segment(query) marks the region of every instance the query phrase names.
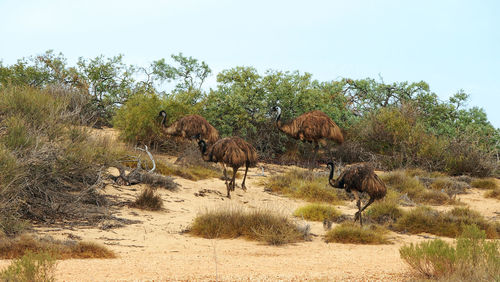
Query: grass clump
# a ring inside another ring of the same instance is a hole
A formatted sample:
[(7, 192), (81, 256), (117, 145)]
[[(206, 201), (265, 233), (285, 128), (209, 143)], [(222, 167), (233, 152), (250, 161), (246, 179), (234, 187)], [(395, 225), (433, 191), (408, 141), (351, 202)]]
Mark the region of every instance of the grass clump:
[(48, 281), (55, 281), (54, 273), (56, 261), (50, 252), (40, 252), (38, 253), (28, 252), (21, 257), (13, 261), (8, 267), (8, 268), (0, 272), (0, 280), (5, 281), (15, 281), (24, 282), (39, 281), (43, 282)]
[(410, 175), (414, 172), (410, 171), (409, 173), (403, 170), (398, 170), (386, 173), (381, 175), (381, 178), (388, 187), (388, 189), (393, 190), (401, 194), (407, 194), (409, 198), (416, 202), (421, 203), (436, 205), (446, 204), (450, 204), (454, 203), (454, 200), (450, 198), (450, 196), (444, 192), (437, 190), (431, 189), (427, 189), (421, 181), (416, 177)]
[(0, 258), (5, 259), (9, 259), (18, 258), (30, 252), (34, 253), (47, 252), (51, 254), (56, 259), (64, 259), (77, 258), (81, 259), (92, 258), (115, 258), (116, 256), (113, 252), (105, 247), (95, 243), (90, 242), (62, 241), (53, 239), (49, 237), (38, 238), (27, 234), (23, 234), (15, 238), (5, 238), (0, 241)]
[(494, 198), (498, 200), (500, 200), (500, 190), (499, 188), (495, 188), (495, 189), (490, 190), (485, 193), (485, 197), (490, 198)]
[(333, 204), (340, 202), (338, 193), (344, 191), (339, 191), (329, 188), (327, 181), (327, 177), (318, 177), (308, 171), (295, 169), (283, 174), (272, 176), (265, 184), (266, 188), (274, 192), (286, 195), (295, 198), (303, 199), (312, 202), (321, 202)]
[(464, 225), (474, 224), (486, 232), (489, 239), (499, 238), (500, 225), (497, 223), (491, 223), (485, 220), (483, 216), (477, 212), (469, 209), (470, 208), (457, 207), (447, 212), (443, 213), (427, 207), (418, 207), (403, 214), (397, 221), (394, 226), (395, 230), (408, 232), (414, 234), (424, 232), (442, 236), (453, 237), (457, 237), (463, 230)]
[(133, 202), (132, 206), (136, 208), (147, 210), (155, 211), (160, 210), (163, 206), (163, 201), (160, 195), (155, 193), (156, 192), (152, 189), (150, 188), (146, 188), (142, 190), (142, 191), (137, 197), (135, 201)]
[(334, 228), (326, 233), (325, 238), (326, 242), (348, 243), (359, 244), (387, 244), (390, 242), (386, 237), (387, 230), (379, 226), (374, 225), (366, 226), (361, 226), (355, 223), (351, 222), (347, 222), (339, 225)]
[(438, 278), (449, 281), (494, 281), (500, 279), (500, 245), (498, 241), (485, 241), (486, 233), (474, 225), (465, 226), (455, 246), (438, 239), (430, 241), (407, 245), (400, 248), (400, 256), (409, 266), (427, 278)]
[(336, 208), (330, 205), (324, 204), (312, 203), (314, 204), (309, 204), (305, 206), (301, 207), (294, 211), (294, 216), (304, 218), (302, 219), (313, 221), (324, 221), (322, 220), (336, 221), (341, 214)]
[(474, 179), (471, 183), (471, 186), (475, 188), (484, 189), (494, 189), (498, 187), (495, 179), (493, 178), (476, 178), (478, 179)]
[(300, 241), (304, 239), (304, 234), (299, 231), (299, 227), (291, 221), (285, 216), (262, 210), (246, 212), (239, 209), (223, 209), (221, 210), (208, 211), (197, 216), (194, 221), (189, 230), (191, 234), (205, 238), (231, 238), (244, 237), (252, 240), (263, 241), (273, 245), (280, 245)]
[(379, 201), (372, 204), (367, 210), (365, 214), (368, 218), (378, 223), (382, 224), (388, 222), (393, 223), (403, 215), (403, 211), (399, 207), (396, 202), (392, 201)]

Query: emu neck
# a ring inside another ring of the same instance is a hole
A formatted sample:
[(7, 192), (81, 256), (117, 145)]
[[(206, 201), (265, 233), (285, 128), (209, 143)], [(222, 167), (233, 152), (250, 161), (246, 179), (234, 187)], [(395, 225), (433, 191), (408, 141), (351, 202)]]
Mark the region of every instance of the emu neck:
[(332, 167), (330, 170), (329, 179), (330, 183), (332, 181), (334, 173), (334, 169)]
[(165, 129), (167, 127), (166, 124), (166, 116), (167, 115), (163, 116), (162, 123), (162, 125)]

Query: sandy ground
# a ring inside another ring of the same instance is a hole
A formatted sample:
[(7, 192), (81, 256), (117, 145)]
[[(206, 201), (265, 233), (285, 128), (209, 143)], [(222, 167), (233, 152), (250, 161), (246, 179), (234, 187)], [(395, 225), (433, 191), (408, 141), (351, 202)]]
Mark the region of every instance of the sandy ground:
[[(289, 215), (305, 202), (271, 194), (265, 191), (262, 182), (273, 173), (277, 173), (285, 168), (266, 164), (265, 176), (260, 175), (261, 168), (251, 168), (247, 181), (247, 193), (237, 187), (230, 200), (226, 198), (224, 181), (215, 178), (195, 182), (181, 178), (174, 177), (181, 188), (174, 192), (159, 189), (165, 208), (157, 212), (143, 211), (125, 206), (118, 209), (114, 214), (118, 217), (141, 221), (123, 227), (105, 230), (97, 228), (64, 229), (52, 228), (37, 228), (37, 234), (48, 234), (57, 238), (79, 237), (83, 240), (104, 244), (119, 255), (116, 259), (63, 260), (57, 263), (56, 278), (60, 281), (170, 281), (183, 280), (224, 281), (245, 280), (258, 281), (279, 280), (290, 281), (314, 280), (373, 281), (377, 280), (392, 281), (405, 281), (415, 276), (399, 257), (399, 246), (411, 242), (419, 242), (433, 236), (390, 233), (393, 244), (385, 245), (362, 245), (325, 243), (323, 237), (325, 231), (321, 223), (297, 220), (299, 224), (311, 224), (312, 241), (277, 247), (243, 239), (204, 239), (181, 233), (199, 213), (208, 209), (219, 208), (266, 209)], [(483, 190), (472, 189), (471, 193), (460, 196), (461, 201), (490, 218), (498, 221), (500, 206), (498, 200), (482, 198)], [(143, 187), (139, 185), (124, 187), (108, 185), (102, 193), (116, 196), (124, 201), (134, 199)], [(336, 206), (345, 214), (355, 214), (355, 204), (347, 201), (346, 205)], [(9, 260), (0, 260), (0, 269), (9, 264)], [(202, 197), (194, 195), (201, 190), (209, 191)]]

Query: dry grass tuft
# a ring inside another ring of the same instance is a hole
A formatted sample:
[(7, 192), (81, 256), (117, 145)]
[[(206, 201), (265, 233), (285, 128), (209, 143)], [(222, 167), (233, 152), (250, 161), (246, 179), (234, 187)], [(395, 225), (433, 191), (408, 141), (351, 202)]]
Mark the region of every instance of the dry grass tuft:
[(468, 208), (457, 207), (448, 212), (442, 213), (428, 207), (417, 207), (417, 208), (403, 214), (397, 221), (394, 226), (394, 230), (408, 232), (414, 234), (425, 232), (441, 236), (456, 237), (462, 232), (464, 225), (468, 225), (473, 224), (477, 225), (480, 229), (485, 231), (488, 238), (492, 239), (499, 238), (500, 228), (500, 224), (488, 222), (481, 214)]
[(476, 178), (471, 182), (471, 186), (475, 188), (484, 189), (493, 189), (498, 188), (495, 178)]
[(387, 223), (393, 223), (403, 215), (403, 211), (400, 209), (395, 201), (379, 201), (372, 204), (367, 210), (365, 214), (369, 219), (374, 221), (380, 224)]
[(55, 281), (54, 274), (56, 263), (56, 261), (50, 252), (42, 252), (36, 253), (28, 252), (20, 258), (14, 260), (8, 267), (0, 272), (0, 280), (3, 281), (29, 282), (34, 281), (46, 282)]
[(500, 190), (499, 188), (495, 188), (495, 189), (490, 190), (485, 193), (485, 197), (490, 198), (494, 198), (500, 200)]
[(305, 206), (301, 207), (294, 211), (294, 216), (302, 218), (306, 220), (315, 221), (324, 221), (322, 220), (336, 221), (341, 214), (336, 208), (330, 205), (313, 203), (314, 204), (309, 204)]
[(231, 238), (244, 237), (253, 240), (264, 241), (272, 245), (280, 245), (304, 240), (304, 233), (300, 232), (298, 226), (291, 221), (285, 216), (263, 210), (252, 211), (246, 212), (239, 209), (220, 209), (206, 212), (197, 216), (189, 229), (189, 233), (198, 236), (205, 238)]
[(38, 253), (39, 252), (50, 252), (56, 259), (85, 258), (115, 258), (116, 256), (113, 252), (105, 247), (95, 243), (87, 242), (65, 241), (56, 240), (49, 237), (40, 238), (25, 234), (24, 234), (14, 238), (3, 238), (0, 242), (0, 258), (5, 259), (10, 259), (22, 257), (24, 255), (28, 252)]
[(156, 191), (148, 187), (144, 189), (143, 189), (131, 206), (137, 208), (146, 210), (157, 211), (162, 209), (163, 205), (163, 201), (160, 195), (155, 192)]
[(387, 230), (382, 227), (374, 225), (364, 226), (351, 222), (346, 222), (337, 226), (325, 234), (325, 238), (326, 242), (348, 243), (359, 244), (386, 244), (390, 243), (386, 236)]
[(322, 202), (332, 204), (340, 203), (339, 194), (344, 191), (334, 189), (328, 186), (327, 177), (319, 177), (308, 171), (299, 169), (295, 169), (283, 174), (272, 176), (265, 184), (264, 182), (265, 187), (273, 192), (283, 194), (290, 197), (303, 199), (312, 202)]

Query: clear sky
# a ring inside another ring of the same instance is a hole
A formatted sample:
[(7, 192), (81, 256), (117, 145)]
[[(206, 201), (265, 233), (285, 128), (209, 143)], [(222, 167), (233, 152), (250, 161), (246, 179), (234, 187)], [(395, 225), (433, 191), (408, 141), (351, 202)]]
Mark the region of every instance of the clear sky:
[[(313, 74), (313, 78), (324, 81), (347, 77), (356, 79), (382, 76), (386, 83), (397, 81), (426, 81), (443, 101), (461, 89), (472, 95), (468, 106), (484, 107), (493, 126), (500, 127), (500, 89), (497, 84), (500, 80), (500, 1), (402, 1), (398, 0), (390, 1), (290, 1), (255, 0), (249, 1), (171, 0), (119, 0), (115, 1), (99, 0), (74, 1), (66, 0), (0, 0), (0, 58), (4, 65), (15, 63), (17, 59), (42, 53), (49, 49), (64, 53), (71, 65), (80, 57), (91, 58), (101, 54), (108, 56), (124, 54), (126, 63), (145, 66), (154, 60), (166, 57), (170, 63), (170, 55), (180, 53), (205, 61), (215, 73), (236, 66), (254, 66), (261, 74), (268, 69), (308, 72)], [(215, 74), (205, 86), (215, 87)]]

